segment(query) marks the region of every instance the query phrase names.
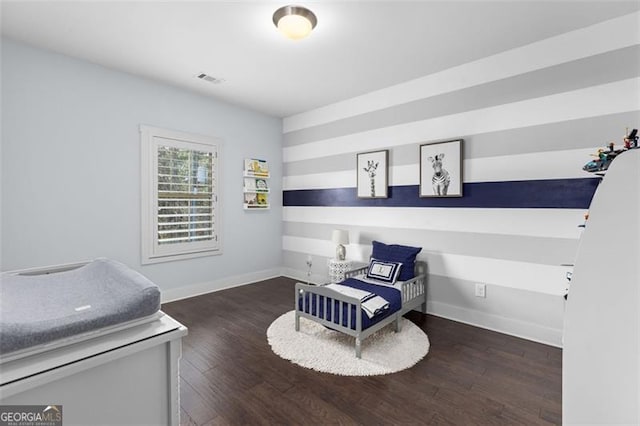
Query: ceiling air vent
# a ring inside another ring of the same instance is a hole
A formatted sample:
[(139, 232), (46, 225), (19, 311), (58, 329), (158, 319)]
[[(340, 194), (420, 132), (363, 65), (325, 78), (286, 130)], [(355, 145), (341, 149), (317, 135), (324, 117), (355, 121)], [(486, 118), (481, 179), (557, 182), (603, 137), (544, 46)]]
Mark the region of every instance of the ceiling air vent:
[(224, 79), (218, 78), (208, 75), (204, 73), (197, 75), (197, 79), (198, 78), (213, 84), (219, 84), (225, 81)]

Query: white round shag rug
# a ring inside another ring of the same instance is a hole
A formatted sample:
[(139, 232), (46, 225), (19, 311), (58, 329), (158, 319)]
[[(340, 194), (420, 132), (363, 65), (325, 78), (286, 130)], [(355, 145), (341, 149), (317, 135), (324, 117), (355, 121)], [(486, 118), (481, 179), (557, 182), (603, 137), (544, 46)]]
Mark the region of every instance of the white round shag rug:
[(347, 376), (360, 376), (383, 375), (397, 372), (411, 367), (427, 355), (430, 345), (427, 335), (417, 326), (407, 319), (402, 318), (401, 331), (395, 334), (392, 323), (362, 341), (362, 359), (355, 357), (355, 338), (327, 328), (305, 318), (300, 318), (300, 332), (295, 332), (295, 311), (292, 310), (282, 315), (271, 324), (267, 331), (267, 339), (274, 353), (287, 360), (306, 368), (328, 373)]

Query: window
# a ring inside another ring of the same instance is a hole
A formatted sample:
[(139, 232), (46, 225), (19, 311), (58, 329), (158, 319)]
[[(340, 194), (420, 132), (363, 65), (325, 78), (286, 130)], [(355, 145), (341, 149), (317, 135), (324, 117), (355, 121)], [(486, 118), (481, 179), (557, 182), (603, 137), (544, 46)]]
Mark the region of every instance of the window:
[(221, 142), (215, 138), (189, 134), (141, 125), (142, 162), (142, 263), (146, 264), (222, 253), (219, 231), (218, 190), (219, 184), (219, 157)]

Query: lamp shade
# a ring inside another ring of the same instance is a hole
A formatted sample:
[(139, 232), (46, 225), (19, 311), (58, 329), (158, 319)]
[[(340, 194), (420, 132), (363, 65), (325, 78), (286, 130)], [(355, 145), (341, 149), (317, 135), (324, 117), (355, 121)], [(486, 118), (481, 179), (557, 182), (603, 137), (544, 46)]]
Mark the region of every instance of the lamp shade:
[(333, 230), (332, 235), (332, 242), (336, 244), (349, 244), (349, 236), (348, 231), (344, 230)]

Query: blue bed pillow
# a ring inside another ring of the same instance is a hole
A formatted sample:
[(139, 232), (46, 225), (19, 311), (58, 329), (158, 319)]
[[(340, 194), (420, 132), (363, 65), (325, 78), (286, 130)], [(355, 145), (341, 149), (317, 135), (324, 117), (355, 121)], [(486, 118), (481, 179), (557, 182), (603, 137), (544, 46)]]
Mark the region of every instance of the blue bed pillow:
[(395, 283), (402, 268), (402, 264), (398, 262), (388, 262), (372, 259), (366, 274), (366, 278), (390, 284), (394, 284)]
[(422, 247), (415, 247), (399, 245), (395, 244), (389, 245), (376, 241), (372, 242), (373, 247), (372, 258), (388, 262), (400, 262), (403, 266), (401, 269), (398, 280), (402, 281), (406, 281), (415, 277), (415, 262), (417, 254), (422, 250)]

